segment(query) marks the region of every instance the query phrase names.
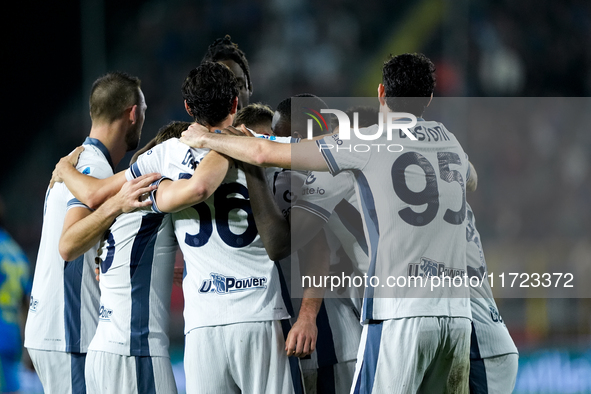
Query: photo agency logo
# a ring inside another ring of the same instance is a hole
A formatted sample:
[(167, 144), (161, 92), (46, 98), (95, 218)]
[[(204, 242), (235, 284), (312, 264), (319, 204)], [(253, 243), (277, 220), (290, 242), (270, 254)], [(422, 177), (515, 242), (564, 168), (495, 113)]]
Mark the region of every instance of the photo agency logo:
[(372, 149), (377, 149), (378, 153), (381, 149), (391, 152), (400, 152), (404, 149), (402, 145), (398, 144), (374, 143), (357, 143), (343, 147), (343, 141), (351, 140), (351, 129), (357, 141), (374, 141), (381, 140), (385, 129), (387, 141), (392, 141), (394, 131), (399, 132), (401, 139), (404, 135), (411, 140), (417, 140), (417, 138), (409, 129), (413, 128), (417, 123), (417, 119), (415, 115), (409, 113), (399, 112), (388, 112), (384, 117), (383, 113), (377, 113), (377, 121), (375, 125), (363, 129), (364, 133), (361, 132), (359, 126), (359, 116), (358, 112), (353, 112), (353, 123), (351, 128), (351, 122), (349, 116), (343, 111), (335, 109), (320, 109), (320, 112), (310, 108), (304, 107), (304, 113), (312, 118), (307, 120), (307, 139), (314, 139), (314, 134), (313, 130), (314, 120), (325, 134), (329, 129), (325, 117), (321, 114), (332, 114), (336, 116), (338, 123), (338, 137), (335, 135), (332, 137), (336, 145), (330, 144), (322, 144), (321, 149), (344, 149), (357, 152), (366, 152)]

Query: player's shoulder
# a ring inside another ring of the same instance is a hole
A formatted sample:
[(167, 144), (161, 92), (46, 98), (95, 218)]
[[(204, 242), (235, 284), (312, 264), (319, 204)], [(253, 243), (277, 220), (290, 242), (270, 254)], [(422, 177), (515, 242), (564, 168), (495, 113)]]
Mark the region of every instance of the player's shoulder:
[(172, 155), (176, 157), (179, 152), (185, 153), (190, 152), (193, 157), (201, 157), (205, 155), (210, 150), (206, 149), (199, 149), (193, 148), (180, 141), (180, 139), (176, 138), (171, 138), (157, 145), (149, 151), (143, 154), (148, 156), (154, 153), (162, 154), (167, 155)]
[(84, 149), (81, 153), (76, 166), (77, 170), (84, 174), (99, 178), (103, 178), (112, 175), (113, 169), (110, 160), (101, 149), (94, 145), (90, 144), (83, 144)]

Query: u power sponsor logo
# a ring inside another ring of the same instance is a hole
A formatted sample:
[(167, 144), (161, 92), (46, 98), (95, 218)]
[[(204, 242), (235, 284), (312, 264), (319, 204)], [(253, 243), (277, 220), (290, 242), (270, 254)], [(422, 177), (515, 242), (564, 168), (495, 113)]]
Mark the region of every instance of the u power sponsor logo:
[(99, 320), (106, 321), (110, 321), (111, 317), (113, 313), (113, 310), (111, 309), (106, 308), (102, 305), (101, 304), (99, 311)]
[(419, 263), (411, 263), (408, 267), (408, 276), (411, 277), (448, 277), (452, 278), (457, 277), (462, 277), (466, 274), (464, 269), (459, 269), (451, 267), (446, 267), (444, 263), (440, 263), (434, 260), (422, 257)]
[(221, 295), (243, 291), (265, 289), (268, 281), (266, 277), (256, 277), (242, 278), (238, 279), (234, 277), (225, 276), (217, 273), (210, 273), (211, 279), (207, 279), (203, 281), (201, 286), (199, 289), (199, 293), (215, 293)]

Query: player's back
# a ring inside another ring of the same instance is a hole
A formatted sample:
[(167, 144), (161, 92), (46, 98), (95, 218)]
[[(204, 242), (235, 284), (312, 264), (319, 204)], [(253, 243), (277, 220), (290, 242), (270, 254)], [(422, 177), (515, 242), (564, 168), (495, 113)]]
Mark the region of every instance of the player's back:
[(169, 356), (168, 349), (169, 341), (167, 333), (170, 317), (169, 310), (172, 287), (172, 278), (177, 245), (172, 226), (171, 216), (143, 210), (119, 215), (109, 230), (101, 256), (100, 288), (101, 292), (99, 319), (96, 333), (89, 348), (93, 350), (104, 351), (127, 356)]
[[(31, 294), (30, 307), (25, 330), (25, 346), (34, 349), (85, 353), (95, 331), (98, 318), (99, 300), (98, 284), (94, 278), (94, 270), (97, 245), (73, 261), (64, 261), (60, 255), (58, 247), (67, 210), (76, 207), (85, 207), (74, 198), (63, 183), (58, 183), (47, 189), (43, 211), (43, 226)], [(100, 141), (88, 137), (83, 145), (85, 149), (80, 155), (77, 166), (78, 171), (101, 179), (113, 175), (109, 152)]]
[[(354, 172), (369, 248), (370, 261), (368, 277), (377, 276), (380, 282), (377, 286), (367, 286), (362, 317), (364, 321), (421, 316), (443, 316), (470, 317), (467, 291), (460, 290), (453, 291), (453, 286), (438, 287), (431, 291), (430, 282), (426, 287), (418, 288), (409, 285), (408, 277), (463, 276), (466, 270), (465, 255), (463, 245), (465, 234), (465, 182), (468, 176), (468, 160), (456, 138), (441, 123), (424, 121), (420, 119), (411, 131), (418, 139), (412, 141), (399, 130), (394, 130), (390, 141), (385, 130), (381, 137), (369, 143), (354, 137), (331, 150), (323, 150), (333, 173), (348, 169)], [(379, 126), (375, 125), (360, 131), (365, 134), (375, 134)], [(392, 279), (387, 283), (389, 277), (407, 279), (392, 287)]]
[[(249, 196), (244, 171), (232, 165), (220, 186), (207, 200), (172, 215), (175, 233), (185, 260), (186, 275), (183, 281), (183, 290), (185, 294), (185, 332), (198, 327), (221, 325), (241, 322), (278, 320), (290, 317), (283, 302), (277, 268), (268, 256), (257, 230), (249, 201)], [(130, 169), (134, 176), (155, 171), (173, 180), (190, 177), (208, 151), (192, 149), (177, 139), (170, 139), (140, 157), (135, 165)]]

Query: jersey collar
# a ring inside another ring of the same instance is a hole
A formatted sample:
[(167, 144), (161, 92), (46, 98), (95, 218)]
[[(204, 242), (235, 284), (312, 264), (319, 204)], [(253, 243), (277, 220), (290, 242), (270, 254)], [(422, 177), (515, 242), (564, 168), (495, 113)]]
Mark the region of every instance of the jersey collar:
[(99, 140), (95, 138), (87, 137), (85, 141), (84, 140), (84, 144), (96, 146), (103, 154), (107, 160), (114, 172), (116, 170), (115, 169), (111, 159), (110, 153), (103, 143)]

